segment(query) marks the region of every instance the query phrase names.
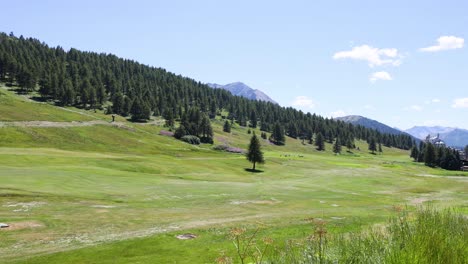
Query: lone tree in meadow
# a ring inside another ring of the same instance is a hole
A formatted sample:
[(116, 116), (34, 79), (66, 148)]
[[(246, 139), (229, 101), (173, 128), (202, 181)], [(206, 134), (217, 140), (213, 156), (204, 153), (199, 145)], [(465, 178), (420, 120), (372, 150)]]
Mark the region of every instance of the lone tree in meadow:
[(246, 155), (247, 160), (248, 160), (253, 163), (253, 168), (251, 169), (255, 171), (256, 163), (258, 163), (263, 164), (265, 161), (263, 156), (263, 152), (261, 150), (261, 146), (259, 141), (254, 132), (253, 134)]

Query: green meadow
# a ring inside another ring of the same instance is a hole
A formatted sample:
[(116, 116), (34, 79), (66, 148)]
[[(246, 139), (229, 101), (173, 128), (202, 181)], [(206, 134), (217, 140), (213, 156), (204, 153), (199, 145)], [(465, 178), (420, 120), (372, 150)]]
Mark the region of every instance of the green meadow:
[[(234, 257), (234, 247), (228, 238), (229, 230), (234, 227), (259, 228), (261, 236), (270, 236), (279, 245), (287, 240), (307, 237), (313, 230), (306, 220), (312, 217), (325, 220), (330, 233), (344, 233), (384, 224), (388, 218), (395, 215), (394, 207), (407, 206), (410, 211), (419, 206), (429, 204), (437, 208), (456, 208), (463, 214), (468, 214), (468, 172), (450, 171), (434, 169), (412, 162), (407, 151), (383, 147), (383, 154), (369, 154), (366, 142), (355, 142), (360, 149), (334, 156), (331, 144), (326, 144), (326, 151), (320, 153), (313, 146), (288, 137), (285, 146), (273, 146), (262, 140), (266, 163), (258, 166), (259, 174), (245, 171), (252, 166), (243, 155), (213, 150), (213, 145), (223, 144), (246, 149), (250, 136), (246, 128), (234, 126), (230, 134), (222, 132), (222, 120), (214, 120), (215, 144), (193, 146), (160, 134), (164, 127), (156, 124), (133, 124), (119, 117), (124, 126), (97, 125), (78, 127), (54, 127), (0, 126), (0, 222), (10, 224), (10, 228), (0, 230), (0, 263), (212, 263), (223, 252)], [(52, 121), (59, 122), (104, 120), (109, 122), (110, 118), (102, 113), (73, 108), (64, 109), (47, 104), (33, 102), (4, 89), (0, 89), (0, 121)], [(175, 236), (187, 233), (196, 234), (196, 239), (180, 240)]]

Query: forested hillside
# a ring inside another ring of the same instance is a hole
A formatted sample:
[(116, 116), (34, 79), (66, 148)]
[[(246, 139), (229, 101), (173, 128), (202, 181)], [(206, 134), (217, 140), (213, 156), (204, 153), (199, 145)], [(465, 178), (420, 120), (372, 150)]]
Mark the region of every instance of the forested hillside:
[(284, 133), (290, 137), (304, 139), (311, 143), (318, 134), (330, 143), (338, 138), (342, 145), (350, 146), (354, 145), (354, 139), (374, 140), (386, 146), (410, 149), (414, 142), (409, 135), (395, 135), (383, 134), (375, 130), (325, 118), (309, 113), (304, 113), (291, 107), (283, 107), (269, 102), (255, 101), (232, 95), (227, 91), (220, 89), (212, 89), (206, 85), (189, 78), (171, 73), (163, 69), (145, 65), (110, 54), (79, 51), (73, 48), (67, 51), (60, 47), (50, 47), (37, 39), (20, 37), (16, 37), (12, 34), (0, 33), (0, 81), (10, 86), (17, 85), (23, 93), (38, 92), (43, 100), (60, 105), (72, 105), (77, 107), (101, 109), (109, 113), (130, 117), (134, 121), (146, 121), (152, 116), (162, 116), (166, 119), (184, 120), (184, 116), (191, 108), (196, 108), (211, 118), (228, 112), (227, 118), (243, 126), (260, 127), (261, 131), (272, 132), (271, 141), (280, 144), (284, 144)]

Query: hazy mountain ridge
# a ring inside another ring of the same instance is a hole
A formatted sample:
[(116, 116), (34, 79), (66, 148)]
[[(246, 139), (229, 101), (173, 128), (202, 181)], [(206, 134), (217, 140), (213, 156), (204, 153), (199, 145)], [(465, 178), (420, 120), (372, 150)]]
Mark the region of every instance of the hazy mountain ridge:
[(354, 125), (359, 125), (377, 130), (382, 133), (395, 134), (395, 135), (404, 134), (408, 134), (404, 132), (379, 122), (362, 116), (356, 115), (350, 115), (348, 116), (340, 117), (334, 118), (334, 119), (342, 121), (353, 124)]
[(404, 131), (394, 128), (372, 119), (357, 115), (351, 115), (347, 116), (341, 117), (334, 118), (334, 119), (346, 122), (346, 123), (350, 123), (354, 125), (360, 125), (365, 127), (368, 128), (374, 129), (382, 133), (392, 134), (396, 135), (400, 135), (404, 134), (406, 135), (410, 135), (417, 141), (419, 141), (419, 139)]
[(256, 100), (270, 102), (275, 104), (279, 104), (276, 102), (263, 92), (257, 89), (254, 89), (241, 82), (235, 82), (230, 84), (222, 85), (214, 83), (207, 83), (208, 87), (220, 89), (218, 88), (224, 89), (230, 92), (234, 95), (241, 96), (252, 100)]
[(416, 126), (404, 131), (420, 139), (425, 139), (427, 135), (435, 136), (435, 135), (439, 134), (439, 136), (448, 146), (461, 147), (468, 145), (468, 130), (464, 129), (450, 127), (434, 126), (431, 127), (427, 126)]

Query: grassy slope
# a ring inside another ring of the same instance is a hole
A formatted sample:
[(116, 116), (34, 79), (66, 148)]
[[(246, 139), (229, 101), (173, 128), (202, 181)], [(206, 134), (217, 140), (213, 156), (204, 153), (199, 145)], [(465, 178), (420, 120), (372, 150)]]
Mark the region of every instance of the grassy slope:
[[(439, 206), (463, 206), (466, 214), (467, 178), (436, 177), (468, 174), (432, 169), (410, 162), (406, 152), (384, 148), (384, 155), (371, 155), (364, 151), (335, 156), (330, 153), (331, 146), (327, 145), (327, 152), (319, 152), (297, 140), (288, 139), (286, 146), (280, 147), (264, 144), (267, 163), (259, 167), (265, 172), (256, 174), (248, 173), (243, 169), (250, 166), (241, 155), (212, 151), (208, 145), (192, 146), (158, 134), (161, 127), (128, 124), (133, 129), (124, 129), (107, 126), (56, 128), (0, 127), (0, 222), (15, 223), (33, 223), (35, 227), (0, 232), (0, 260), (4, 262), (51, 263), (122, 263), (129, 262), (152, 263), (183, 263), (210, 262), (224, 249), (231, 250), (232, 246), (226, 238), (229, 227), (241, 225), (264, 226), (262, 233), (279, 239), (305, 236), (311, 229), (303, 219), (309, 217), (321, 217), (329, 221), (329, 228), (337, 232), (357, 229), (361, 226), (384, 221), (392, 212), (392, 205), (411, 204), (432, 200)], [(70, 121), (90, 117), (43, 105), (44, 111), (34, 111), (39, 104), (25, 101), (0, 89), (1, 97), (8, 97), (10, 107), (1, 106), (2, 120), (26, 120), (34, 112), (38, 120)], [(214, 123), (217, 144), (227, 142), (234, 146), (245, 148), (250, 136), (245, 128), (235, 127), (232, 134), (223, 133), (221, 120)], [(198, 233), (199, 238), (188, 241), (177, 240), (173, 236), (186, 232)], [(368, 148), (364, 142), (357, 142), (362, 151)], [(26, 109), (24, 113), (17, 108), (21, 106)]]

